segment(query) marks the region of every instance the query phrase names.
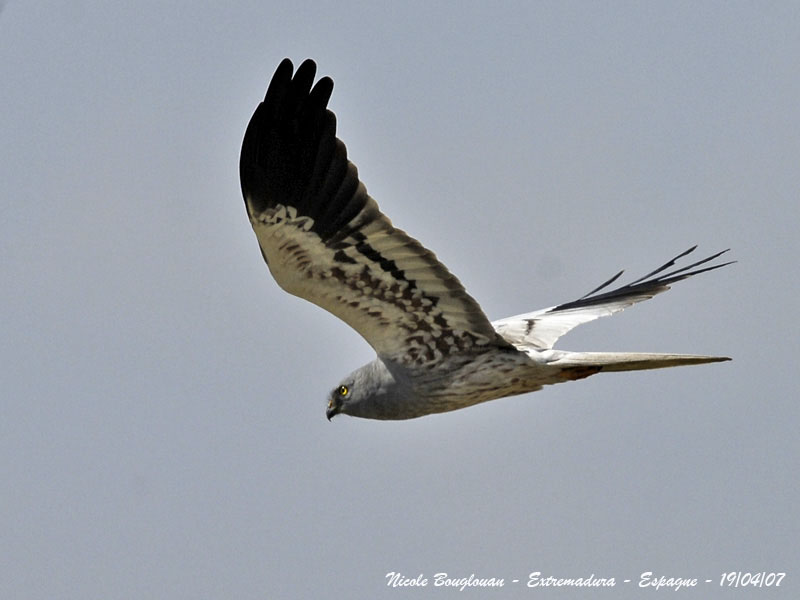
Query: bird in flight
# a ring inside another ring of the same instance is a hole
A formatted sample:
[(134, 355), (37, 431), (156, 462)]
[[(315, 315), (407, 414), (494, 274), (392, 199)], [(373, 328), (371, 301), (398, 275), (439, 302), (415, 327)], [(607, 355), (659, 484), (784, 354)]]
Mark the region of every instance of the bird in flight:
[(245, 132), (240, 159), (240, 176), (245, 205), (264, 258), (273, 277), (284, 290), (322, 307), (354, 328), (376, 350), (376, 358), (344, 378), (328, 395), (327, 418), (341, 414), (372, 419), (407, 419), (464, 408), (490, 400), (539, 390), (545, 385), (585, 378), (600, 372), (640, 370), (726, 361), (728, 357), (628, 352), (573, 352), (553, 349), (556, 340), (576, 326), (612, 314), (669, 289), (670, 284), (731, 263), (708, 265), (725, 251), (678, 268), (675, 263), (692, 252), (693, 247), (632, 283), (608, 290), (622, 271), (578, 300), (491, 322), (458, 280), (430, 250), (391, 223), (368, 194), (354, 164), (348, 160), (345, 145), (336, 136), (336, 116), (327, 108), (334, 82), (326, 76), (315, 82), (316, 64), (308, 59), (295, 70), (290, 59), (281, 61)]

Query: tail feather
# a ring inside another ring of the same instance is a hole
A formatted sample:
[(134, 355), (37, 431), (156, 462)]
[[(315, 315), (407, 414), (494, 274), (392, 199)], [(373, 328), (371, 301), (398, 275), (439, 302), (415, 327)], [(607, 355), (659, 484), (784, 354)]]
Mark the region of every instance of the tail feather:
[(594, 372), (606, 372), (644, 370), (729, 361), (730, 357), (659, 353), (605, 352), (564, 352), (559, 359), (551, 363), (554, 366), (570, 369), (581, 368), (598, 369)]

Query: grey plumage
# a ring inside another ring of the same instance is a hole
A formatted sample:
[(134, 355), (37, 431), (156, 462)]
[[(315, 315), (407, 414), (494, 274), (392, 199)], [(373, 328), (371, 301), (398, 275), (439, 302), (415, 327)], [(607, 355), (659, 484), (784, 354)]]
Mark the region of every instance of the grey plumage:
[(583, 378), (599, 372), (658, 368), (730, 360), (725, 357), (662, 354), (565, 352), (552, 348), (557, 339), (575, 326), (615, 312), (669, 289), (671, 283), (730, 264), (726, 263), (697, 268), (720, 256), (721, 252), (687, 266), (667, 271), (693, 247), (644, 277), (620, 288), (603, 292), (621, 273), (576, 301), (491, 323), (454, 275), (423, 245), (392, 225), (367, 192), (353, 164), (347, 160), (345, 145), (335, 136), (336, 118), (327, 107), (334, 84), (325, 76), (314, 85), (315, 64), (308, 59), (296, 70), (287, 58), (277, 68), (263, 102), (257, 108), (246, 130), (240, 161), (240, 174), (245, 204), (263, 255), (274, 278), (284, 290), (317, 304), (351, 325), (376, 350), (377, 358), (345, 378), (329, 395), (327, 418), (340, 413), (374, 419), (404, 419), (453, 410), (497, 398), (538, 390), (544, 385)]

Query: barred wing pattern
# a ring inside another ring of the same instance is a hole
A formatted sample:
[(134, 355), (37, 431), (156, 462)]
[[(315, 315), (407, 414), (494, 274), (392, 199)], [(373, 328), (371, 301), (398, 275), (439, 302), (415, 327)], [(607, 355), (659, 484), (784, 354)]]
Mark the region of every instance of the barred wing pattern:
[(327, 76), (313, 85), (316, 67), (313, 61), (305, 60), (293, 75), (293, 65), (287, 58), (278, 66), (263, 101), (257, 108), (247, 128), (241, 152), (240, 173), (246, 207), (264, 257), (275, 280), (285, 291), (308, 300), (337, 316), (359, 332), (381, 357), (408, 368), (435, 368), (451, 353), (469, 353), (490, 347), (513, 348), (498, 335), (478, 304), (432, 252), (391, 224), (359, 180), (356, 168), (347, 158), (345, 145), (336, 137), (336, 118), (327, 106), (334, 84)]

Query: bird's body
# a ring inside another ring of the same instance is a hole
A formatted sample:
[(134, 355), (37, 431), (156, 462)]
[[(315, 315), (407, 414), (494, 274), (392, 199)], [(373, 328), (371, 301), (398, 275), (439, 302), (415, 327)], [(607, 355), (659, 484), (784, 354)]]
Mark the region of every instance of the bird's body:
[(408, 377), (401, 372), (393, 374), (382, 360), (377, 358), (349, 377), (344, 381), (358, 383), (361, 369), (368, 379), (391, 380), (391, 393), (385, 394), (380, 402), (370, 402), (354, 408), (349, 414), (362, 417), (382, 419), (405, 419), (455, 410), (502, 397), (539, 390), (544, 384), (557, 382), (553, 375), (559, 370), (537, 362), (523, 353), (512, 350), (489, 347), (480, 351), (446, 358), (435, 369)]
[(329, 396), (328, 418), (339, 413), (375, 419), (405, 419), (462, 408), (493, 399), (535, 391), (546, 385), (588, 377), (598, 372), (646, 369), (724, 361), (726, 357), (662, 354), (569, 352), (552, 349), (556, 339), (577, 325), (615, 312), (668, 289), (670, 284), (724, 264), (695, 268), (718, 257), (719, 253), (685, 267), (668, 270), (693, 247), (641, 279), (611, 291), (602, 292), (619, 274), (579, 300), (490, 323), (478, 304), (432, 252), (391, 224), (360, 182), (354, 165), (348, 161), (344, 144), (335, 137), (335, 117), (326, 107), (334, 84), (326, 77), (312, 87), (316, 65), (306, 60), (295, 73), (288, 58), (277, 69), (264, 100), (253, 115), (243, 142), (240, 166), (243, 192), (250, 220), (271, 273), (284, 290), (321, 306), (356, 329), (376, 350), (377, 358), (348, 376)]

